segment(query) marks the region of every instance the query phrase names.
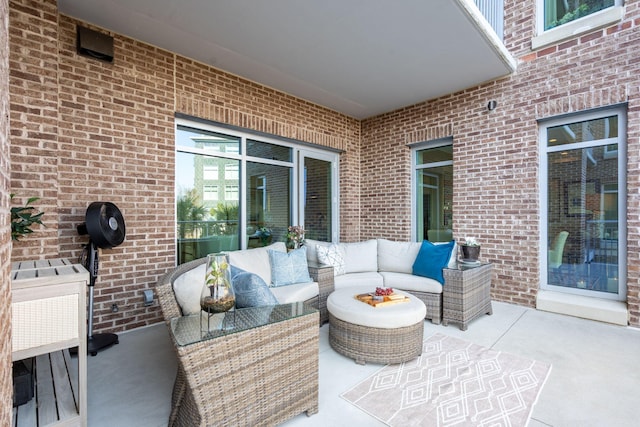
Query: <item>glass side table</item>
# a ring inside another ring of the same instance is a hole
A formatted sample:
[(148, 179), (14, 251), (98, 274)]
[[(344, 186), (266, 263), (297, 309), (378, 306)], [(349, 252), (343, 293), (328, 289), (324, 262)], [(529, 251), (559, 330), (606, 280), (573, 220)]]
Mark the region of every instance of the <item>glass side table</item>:
[[(237, 309), (228, 312), (209, 315), (203, 312), (198, 315), (183, 316), (171, 320), (171, 331), (177, 346), (185, 346), (234, 334), (251, 329), (292, 319), (297, 317), (310, 315), (319, 312), (314, 308), (301, 302), (287, 304)], [(208, 330), (203, 330), (202, 325), (208, 324)]]
[(457, 268), (443, 268), (445, 283), (443, 287), (443, 315), (442, 322), (446, 327), (449, 322), (459, 323), (461, 330), (466, 331), (469, 322), (485, 314), (492, 315), (491, 296), (491, 289), (492, 267), (491, 263), (481, 263), (477, 265), (458, 263)]

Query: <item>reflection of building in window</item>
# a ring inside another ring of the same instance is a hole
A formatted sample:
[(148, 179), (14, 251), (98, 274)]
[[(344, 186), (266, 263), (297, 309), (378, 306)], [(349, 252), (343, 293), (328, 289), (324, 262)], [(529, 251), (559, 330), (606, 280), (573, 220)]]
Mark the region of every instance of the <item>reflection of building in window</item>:
[(229, 202), (230, 201), (239, 201), (239, 187), (236, 185), (227, 185), (225, 188), (225, 201)]
[(218, 194), (218, 186), (216, 185), (205, 185), (203, 188), (203, 200), (208, 201), (217, 201), (219, 197)]
[(225, 179), (229, 180), (231, 179), (235, 179), (235, 180), (239, 179), (239, 168), (237, 163), (230, 163), (225, 165)]
[(203, 170), (203, 179), (209, 181), (214, 180), (218, 180), (218, 165), (216, 164), (212, 164), (210, 165), (204, 165)]

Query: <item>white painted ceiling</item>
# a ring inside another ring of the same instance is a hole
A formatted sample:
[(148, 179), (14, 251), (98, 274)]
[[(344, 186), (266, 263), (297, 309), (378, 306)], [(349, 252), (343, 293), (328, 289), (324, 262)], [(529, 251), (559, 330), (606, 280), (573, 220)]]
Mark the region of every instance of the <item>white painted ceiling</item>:
[(120, 34), (166, 49), (358, 119), (362, 119), (475, 86), (509, 74), (515, 70), (515, 62), (470, 0), (57, 0), (60, 12)]

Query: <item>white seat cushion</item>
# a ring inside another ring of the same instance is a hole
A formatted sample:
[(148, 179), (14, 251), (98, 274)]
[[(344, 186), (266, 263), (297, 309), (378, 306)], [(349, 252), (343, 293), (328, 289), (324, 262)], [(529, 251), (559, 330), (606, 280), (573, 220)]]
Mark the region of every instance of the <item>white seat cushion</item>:
[(278, 301), (279, 304), (283, 304), (295, 302), (302, 302), (318, 295), (319, 293), (319, 287), (317, 282), (310, 282), (306, 283), (300, 283), (269, 288)]
[(436, 280), (429, 278), (410, 274), (390, 272), (381, 272), (380, 274), (383, 278), (384, 286), (407, 291), (414, 291), (438, 294), (442, 293), (443, 286)]
[(364, 273), (353, 273), (337, 276), (334, 277), (334, 287), (336, 290), (355, 286), (370, 286), (373, 291), (377, 287), (383, 286), (383, 278), (378, 272), (366, 272)]

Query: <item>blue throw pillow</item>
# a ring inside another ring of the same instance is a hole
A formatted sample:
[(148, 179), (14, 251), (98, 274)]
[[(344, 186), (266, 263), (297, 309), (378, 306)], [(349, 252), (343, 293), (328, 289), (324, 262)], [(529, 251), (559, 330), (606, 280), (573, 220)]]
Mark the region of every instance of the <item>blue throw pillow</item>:
[(241, 308), (274, 305), (279, 303), (263, 279), (254, 273), (246, 272), (242, 272), (235, 275), (232, 280), (232, 286), (235, 294), (236, 302), (236, 308)]
[(306, 247), (303, 246), (288, 253), (272, 250), (268, 250), (271, 267), (272, 286), (281, 286), (299, 283), (307, 283), (312, 281), (309, 275), (306, 252)]
[(423, 241), (418, 254), (412, 268), (414, 276), (415, 275), (426, 277), (436, 280), (444, 285), (443, 269), (447, 266), (455, 243), (454, 241), (444, 244), (435, 245), (428, 241)]

